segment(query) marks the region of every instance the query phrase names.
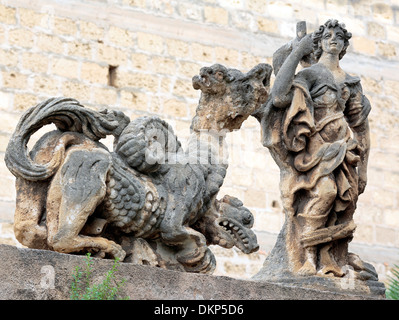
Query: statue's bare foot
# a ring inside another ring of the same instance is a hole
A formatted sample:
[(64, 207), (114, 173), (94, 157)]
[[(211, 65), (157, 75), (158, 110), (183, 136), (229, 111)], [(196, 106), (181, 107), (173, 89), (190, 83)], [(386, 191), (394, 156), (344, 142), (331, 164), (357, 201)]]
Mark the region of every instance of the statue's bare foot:
[(310, 260), (306, 260), (306, 261), (303, 265), (298, 271), (298, 274), (302, 276), (309, 276), (316, 275), (316, 268), (314, 264)]
[(325, 275), (332, 275), (336, 277), (341, 277), (345, 275), (345, 274), (339, 266), (335, 264), (325, 265), (320, 271), (320, 274)]
[(345, 275), (345, 273), (338, 265), (335, 260), (330, 254), (329, 250), (331, 249), (331, 244), (324, 246), (320, 251), (320, 263), (322, 267), (319, 273), (322, 275), (341, 277)]

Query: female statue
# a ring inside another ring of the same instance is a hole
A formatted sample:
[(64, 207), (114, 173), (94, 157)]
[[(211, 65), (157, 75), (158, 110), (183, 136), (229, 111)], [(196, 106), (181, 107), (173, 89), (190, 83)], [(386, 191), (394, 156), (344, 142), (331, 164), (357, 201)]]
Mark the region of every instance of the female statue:
[[(350, 75), (341, 69), (339, 62), (346, 53), (351, 35), (337, 20), (328, 20), (319, 30), (293, 43), (291, 51), (278, 70), (273, 88), (268, 102), (256, 116), (261, 123), (262, 129), (262, 140), (281, 170), (280, 185), (282, 199), (286, 220), (275, 247), (265, 262), (264, 267), (256, 277), (263, 278), (267, 272), (271, 277), (291, 274), (306, 276), (317, 275), (329, 275), (339, 277), (345, 276), (345, 265), (354, 268), (358, 278), (370, 279), (378, 276), (372, 266), (360, 260), (358, 256), (348, 252), (348, 243), (352, 240), (355, 227), (353, 216), (359, 195), (364, 191), (367, 181), (367, 165), (369, 150), (369, 127), (367, 118), (371, 108), (368, 100), (363, 94), (359, 78)], [(312, 61), (316, 62), (295, 74), (299, 62)]]

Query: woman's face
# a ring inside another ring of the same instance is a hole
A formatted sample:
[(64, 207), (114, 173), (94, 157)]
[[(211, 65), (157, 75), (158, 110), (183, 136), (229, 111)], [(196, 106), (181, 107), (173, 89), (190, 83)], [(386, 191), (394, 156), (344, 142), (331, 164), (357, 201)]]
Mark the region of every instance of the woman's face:
[(344, 46), (344, 34), (341, 28), (340, 27), (336, 27), (334, 28), (326, 28), (323, 33), (322, 39), (321, 40), (321, 44), (323, 52), (337, 55), (341, 52)]

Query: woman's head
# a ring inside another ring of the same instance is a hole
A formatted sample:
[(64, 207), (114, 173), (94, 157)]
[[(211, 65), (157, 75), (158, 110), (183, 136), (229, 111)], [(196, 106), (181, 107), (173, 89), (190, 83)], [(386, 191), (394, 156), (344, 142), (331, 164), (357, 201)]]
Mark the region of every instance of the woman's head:
[(318, 60), (321, 56), (324, 51), (331, 50), (331, 51), (338, 50), (339, 52), (339, 60), (344, 56), (349, 45), (349, 40), (352, 36), (352, 34), (346, 30), (345, 25), (340, 23), (334, 19), (329, 19), (325, 24), (320, 26), (318, 31), (313, 32), (313, 39), (314, 57)]

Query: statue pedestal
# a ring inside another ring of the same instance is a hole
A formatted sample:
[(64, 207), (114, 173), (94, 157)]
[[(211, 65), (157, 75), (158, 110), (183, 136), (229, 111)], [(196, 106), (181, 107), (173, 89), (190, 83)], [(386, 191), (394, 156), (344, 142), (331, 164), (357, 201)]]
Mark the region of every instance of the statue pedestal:
[[(308, 285), (304, 286), (289, 282), (276, 283), (272, 281), (239, 280), (227, 277), (188, 273), (168, 270), (148, 266), (136, 265), (129, 263), (121, 263), (118, 269), (117, 275), (119, 279), (126, 278), (125, 294), (133, 300), (228, 300), (289, 300), (298, 299), (309, 300), (313, 299), (334, 300), (347, 300), (384, 299), (383, 295), (347, 290), (329, 290), (324, 286), (316, 281), (311, 281)], [(69, 299), (72, 275), (77, 265), (83, 267), (87, 264), (84, 256), (62, 254), (50, 251), (20, 248), (7, 245), (0, 245), (0, 299), (19, 300), (32, 300)], [(111, 268), (114, 261), (108, 260), (94, 259), (94, 279), (104, 276)]]
[[(293, 241), (288, 241), (286, 225), (284, 225), (271, 252), (266, 259), (260, 271), (251, 278), (254, 281), (273, 283), (294, 288), (303, 288), (314, 289), (322, 291), (335, 292), (346, 294), (365, 295), (376, 298), (385, 298), (385, 285), (381, 282), (367, 278), (365, 278), (370, 280), (361, 280), (356, 278), (357, 273), (352, 266), (343, 266), (342, 270), (346, 273), (343, 277), (337, 277), (326, 275), (304, 276), (299, 275), (292, 272), (293, 268), (298, 261), (294, 259), (300, 255), (301, 247)], [(362, 262), (367, 266), (375, 271), (373, 265)], [(287, 247), (291, 248), (290, 252)]]
[(368, 281), (364, 281), (348, 277), (341, 278), (321, 276), (314, 276), (304, 277), (296, 276), (274, 279), (262, 277), (261, 271), (251, 279), (260, 282), (264, 281), (292, 288), (300, 288), (314, 290), (318, 290), (321, 292), (333, 292), (345, 294), (350, 294), (366, 296), (375, 299), (381, 299), (385, 298), (385, 286), (382, 282), (370, 280)]

